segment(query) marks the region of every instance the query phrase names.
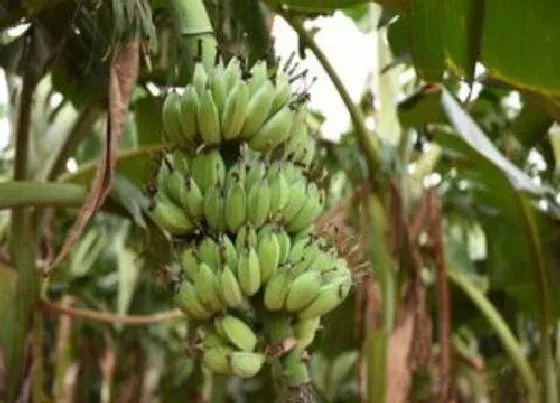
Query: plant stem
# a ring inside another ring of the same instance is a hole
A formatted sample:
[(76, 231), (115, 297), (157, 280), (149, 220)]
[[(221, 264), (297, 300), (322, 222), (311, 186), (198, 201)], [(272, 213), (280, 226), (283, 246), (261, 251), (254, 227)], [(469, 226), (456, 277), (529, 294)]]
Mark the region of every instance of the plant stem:
[(86, 200), (87, 194), (87, 189), (83, 186), (67, 183), (47, 183), (28, 181), (14, 181), (8, 182), (0, 183), (0, 210), (31, 205), (80, 205)]
[(311, 50), (326, 71), (348, 110), (362, 149), (366, 157), (368, 162), (370, 181), (375, 189), (377, 182), (375, 175), (379, 170), (381, 157), (380, 154), (380, 147), (378, 138), (371, 133), (365, 125), (363, 116), (352, 100), (342, 81), (332, 65), (323, 52), (318, 46), (312, 37), (310, 33), (306, 31), (300, 19), (289, 15), (282, 10), (278, 11), (292, 27), (298, 35), (303, 44)]
[(498, 311), (486, 297), (466, 276), (455, 271), (448, 269), (446, 273), (448, 278), (464, 292), (481, 312), (497, 335), (517, 370), (526, 387), (529, 402), (534, 403), (539, 401), (539, 388), (537, 380), (525, 356), (521, 346)]

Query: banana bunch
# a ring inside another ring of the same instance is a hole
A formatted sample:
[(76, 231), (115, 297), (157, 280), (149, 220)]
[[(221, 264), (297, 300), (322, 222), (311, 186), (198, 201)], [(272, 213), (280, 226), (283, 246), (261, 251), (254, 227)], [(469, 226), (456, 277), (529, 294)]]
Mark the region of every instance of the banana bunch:
[(267, 153), (284, 143), (284, 153), (286, 157), (305, 166), (311, 162), (315, 151), (315, 145), (311, 137), (307, 135), (305, 109), (297, 106), (289, 84), (288, 76), (282, 71), (277, 72), (274, 81), (269, 77), (266, 63), (262, 61), (255, 64), (248, 74), (249, 78), (245, 79), (238, 58), (232, 58), (226, 67), (219, 63), (207, 72), (201, 63), (197, 63), (194, 70), (192, 82), (186, 86), (181, 95), (175, 92), (169, 93), (164, 102), (162, 116), (167, 139), (181, 147), (193, 150), (199, 145), (218, 146), (223, 142), (236, 141), (247, 143), (253, 150), (263, 153)]

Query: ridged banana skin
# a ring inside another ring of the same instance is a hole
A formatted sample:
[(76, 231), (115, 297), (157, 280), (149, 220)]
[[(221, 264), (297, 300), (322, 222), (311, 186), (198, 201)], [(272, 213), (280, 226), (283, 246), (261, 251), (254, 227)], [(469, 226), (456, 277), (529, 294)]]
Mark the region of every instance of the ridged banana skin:
[(155, 202), (150, 214), (155, 223), (161, 228), (167, 231), (173, 235), (179, 235), (187, 233), (194, 229), (194, 224), (184, 212), (181, 208), (177, 206), (164, 196), (158, 194), (155, 198)]
[(297, 344), (303, 347), (306, 347), (312, 343), (315, 337), (317, 331), (320, 325), (321, 318), (318, 316), (313, 318), (295, 322), (292, 327), (295, 337), (297, 341)]
[(286, 216), (284, 222), (286, 229), (290, 232), (299, 232), (310, 226), (322, 211), (322, 206), (319, 194), (313, 183), (308, 186), (307, 198), (301, 209), (289, 220)]
[(225, 107), (227, 96), (227, 88), (225, 80), (224, 71), (223, 67), (219, 65), (212, 70), (209, 76), (208, 84), (211, 91), (214, 102), (218, 110), (220, 118), (222, 118)]
[(196, 255), (196, 248), (188, 246), (182, 249), (180, 253), (180, 257), (182, 270), (183, 273), (189, 281), (193, 281), (196, 276), (198, 269), (200, 261)]
[(211, 312), (216, 313), (222, 310), (223, 306), (220, 297), (218, 280), (213, 271), (206, 263), (200, 263), (198, 272), (195, 277), (194, 282), (194, 286), (197, 296), (204, 306), (208, 308)]
[(190, 175), (190, 160), (187, 155), (185, 155), (182, 151), (178, 149), (174, 149), (171, 153), (167, 154), (165, 158), (168, 158), (172, 162), (173, 168), (179, 172), (183, 175), (186, 176)]
[(245, 184), (247, 191), (254, 186), (254, 184), (263, 179), (267, 171), (266, 166), (262, 161), (258, 161), (253, 163), (248, 166), (248, 170), (245, 181)]
[(220, 288), (222, 300), (228, 305), (228, 307), (234, 308), (238, 306), (242, 303), (242, 298), (243, 298), (239, 284), (235, 275), (229, 267), (228, 265), (224, 265), (220, 274), (219, 279)]
[(287, 75), (279, 71), (276, 76), (275, 97), (272, 109), (272, 113), (275, 113), (282, 108), (285, 107), (292, 97), (292, 93), (290, 88), (289, 81)]
[(287, 233), (283, 228), (279, 228), (276, 232), (276, 236), (279, 246), (279, 264), (283, 264), (287, 262), (290, 251), (291, 245), (291, 240)]
[(306, 142), (308, 141), (308, 137), (307, 128), (304, 121), (299, 115), (297, 120), (292, 127), (292, 134), (285, 144), (284, 151), (284, 157), (286, 160), (293, 161), (299, 154), (304, 147)]
[(301, 310), (311, 303), (318, 294), (321, 287), (322, 279), (320, 274), (314, 271), (310, 271), (302, 274), (295, 278), (290, 285), (285, 304), (286, 311), (291, 312), (296, 312)]
[(181, 112), (182, 134), (186, 142), (192, 145), (198, 132), (198, 119), (199, 101), (199, 97), (194, 87), (190, 85), (186, 87), (184, 92), (181, 97), (181, 103), (180, 108)]
[(330, 283), (322, 286), (312, 303), (299, 312), (298, 316), (300, 320), (310, 319), (317, 316), (321, 316), (329, 312), (339, 305), (345, 299), (349, 292), (351, 284), (348, 279), (349, 278), (344, 277)]
[(316, 150), (316, 143), (314, 138), (308, 138), (301, 151), (296, 158), (295, 162), (297, 162), (307, 168), (312, 163), (315, 156)]
[(162, 176), (162, 183), (163, 191), (168, 198), (176, 205), (182, 205), (182, 196), (185, 186), (184, 177), (176, 170), (172, 171)]
[(230, 361), (230, 355), (233, 351), (232, 349), (215, 347), (217, 348), (203, 349), (202, 362), (204, 366), (214, 373), (218, 374), (227, 375), (231, 375), (232, 373)]
[(283, 218), (285, 222), (290, 222), (301, 209), (304, 205), (307, 199), (306, 192), (306, 182), (302, 181), (291, 184), (289, 188), (289, 200), (282, 212)]
[(233, 233), (238, 232), (241, 227), (247, 220), (247, 196), (244, 184), (238, 180), (235, 180), (234, 183), (229, 186), (227, 191), (226, 198), (225, 217), (228, 230)]
[(263, 227), (258, 235), (258, 243), (257, 252), (261, 277), (261, 284), (265, 284), (272, 276), (276, 271), (279, 264), (280, 254), (280, 248), (275, 234), (271, 228)]
[(242, 378), (250, 378), (255, 376), (262, 368), (266, 360), (266, 356), (262, 353), (248, 352), (232, 352), (229, 357), (229, 362), (232, 374), (233, 374)]
[(220, 119), (218, 109), (213, 99), (210, 89), (204, 89), (200, 97), (200, 101), (198, 111), (198, 118), (199, 130), (203, 143), (209, 145), (216, 145), (221, 142), (220, 127)]
[(225, 229), (225, 198), (222, 187), (218, 185), (216, 185), (205, 194), (203, 207), (204, 215), (210, 229), (216, 232)]
[(295, 183), (300, 182), (304, 182), (305, 178), (300, 169), (290, 162), (286, 162), (283, 164), (283, 168), (284, 174), (290, 186)]
[(282, 310), (285, 304), (291, 280), (290, 275), (285, 268), (280, 268), (270, 279), (265, 286), (264, 299), (264, 304), (267, 310), (274, 312)]
[(208, 153), (201, 153), (194, 158), (192, 162), (192, 176), (203, 194), (205, 194), (212, 188), (218, 184), (222, 184), (224, 182), (225, 172), (225, 165), (220, 153), (218, 150), (213, 150)]
[(287, 260), (293, 264), (297, 263), (304, 258), (305, 251), (312, 243), (312, 239), (309, 237), (305, 237), (295, 240), (294, 240)]
[(200, 261), (206, 264), (215, 271), (221, 266), (221, 260), (220, 249), (219, 244), (210, 237), (206, 236), (199, 245), (197, 254)]
[(236, 248), (227, 234), (222, 234), (220, 240), (220, 247), (221, 259), (224, 264), (228, 266), (229, 270), (230, 268), (234, 274), (237, 272), (238, 261)]
[(253, 138), (266, 121), (270, 113), (275, 94), (273, 85), (269, 82), (264, 82), (262, 86), (252, 96), (247, 106), (247, 116), (243, 127), (241, 131), (241, 137), (247, 139)]
[(244, 248), (251, 247), (256, 248), (258, 244), (258, 236), (256, 231), (252, 224), (248, 223), (240, 228), (237, 234), (236, 241), (236, 247), (238, 252)]
[(259, 89), (263, 87), (266, 82), (268, 82), (268, 76), (267, 65), (265, 61), (257, 61), (250, 71), (252, 77), (248, 81), (248, 86), (251, 97), (252, 96), (257, 93)]
[(185, 184), (184, 189), (181, 195), (181, 204), (184, 210), (188, 211), (190, 217), (196, 220), (202, 218), (203, 214), (203, 197), (202, 193), (200, 189), (192, 177), (187, 177), (185, 180)]
[(230, 92), (227, 97), (225, 109), (222, 118), (222, 136), (224, 140), (231, 140), (239, 137), (248, 112), (249, 96), (249, 92), (247, 85), (244, 81), (239, 81), (236, 85)]
[(196, 62), (194, 68), (192, 80), (192, 84), (195, 89), (199, 95), (203, 93), (204, 89), (206, 88), (206, 84), (208, 79), (208, 75), (202, 63)]
[(265, 152), (269, 151), (289, 137), (294, 117), (294, 111), (288, 107), (284, 107), (266, 121), (255, 136), (248, 141), (249, 146), (254, 150), (260, 152)]
[(232, 315), (227, 314), (221, 317), (217, 317), (214, 321), (214, 326), (219, 334), (239, 349), (243, 351), (250, 352), (255, 350), (258, 341), (256, 335), (249, 326), (242, 320)]
[(238, 252), (238, 261), (237, 276), (242, 292), (249, 297), (257, 293), (260, 287), (261, 283), (259, 264), (257, 253), (253, 247), (245, 248)]
[(247, 198), (247, 203), (248, 207), (247, 212), (247, 220), (258, 229), (265, 224), (270, 212), (270, 193), (268, 184), (265, 179), (261, 179), (252, 186), (249, 190)]
[(282, 169), (275, 174), (269, 174), (268, 179), (270, 194), (270, 211), (274, 213), (282, 211), (285, 207), (289, 200), (289, 186)]
[(232, 57), (228, 63), (225, 69), (224, 74), (224, 81), (225, 79), (227, 93), (229, 93), (241, 79), (241, 71), (240, 62), (237, 57)]
[(211, 319), (212, 313), (204, 307), (198, 298), (194, 286), (187, 280), (181, 282), (174, 296), (174, 304), (188, 316), (193, 319), (201, 321)]
[(311, 245), (305, 248), (303, 256), (298, 262), (294, 264), (292, 271), (294, 275), (298, 276), (302, 274), (311, 268), (313, 264), (320, 256), (324, 254), (322, 250), (316, 245)]
[(169, 141), (176, 144), (183, 146), (187, 145), (184, 137), (182, 133), (181, 114), (181, 96), (174, 92), (170, 92), (166, 97), (163, 105), (162, 116), (163, 127)]

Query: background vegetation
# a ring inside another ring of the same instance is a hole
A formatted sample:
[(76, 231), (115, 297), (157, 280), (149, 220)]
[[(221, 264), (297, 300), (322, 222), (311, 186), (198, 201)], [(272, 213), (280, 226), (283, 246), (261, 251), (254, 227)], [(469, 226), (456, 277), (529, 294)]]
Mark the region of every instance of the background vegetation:
[[(169, 242), (147, 217), (145, 190), (164, 146), (160, 110), (166, 91), (187, 84), (199, 41), (217, 43), (225, 59), (238, 55), (250, 64), (259, 59), (275, 60), (270, 32), (274, 14), (286, 19), (299, 36), (298, 58), (313, 53), (331, 78), (350, 113), (353, 125), (338, 142), (321, 139), (320, 164), (329, 170), (329, 212), (317, 222), (317, 231), (332, 235), (354, 269), (355, 288), (345, 304), (332, 313), (311, 349), (310, 367), (319, 402), (482, 402), (557, 402), (560, 377), (560, 228), (559, 224), (560, 108), (560, 3), (554, 0), (385, 0), (373, 3), (357, 0), (187, 0), (11, 0), (0, 5), (0, 60), (10, 99), (0, 112), (9, 118), (10, 134), (8, 146), (0, 150), (0, 243), (0, 401), (198, 402), (259, 402), (274, 400), (267, 373), (248, 381), (212, 377), (184, 352), (187, 323), (172, 307), (157, 273), (169, 260)], [(386, 66), (374, 73), (380, 92), (365, 87), (361, 103), (355, 104), (304, 22), (337, 10), (351, 17), (362, 31), (377, 31), (392, 55)], [(69, 159), (79, 167), (74, 173), (66, 170)], [(317, 136), (322, 117), (317, 113)]]

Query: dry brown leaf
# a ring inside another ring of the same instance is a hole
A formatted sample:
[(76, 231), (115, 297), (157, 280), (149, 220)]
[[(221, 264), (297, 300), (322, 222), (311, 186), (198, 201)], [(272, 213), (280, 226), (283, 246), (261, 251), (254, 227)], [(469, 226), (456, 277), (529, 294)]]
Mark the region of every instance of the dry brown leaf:
[(58, 255), (46, 269), (46, 274), (61, 263), (80, 236), (89, 221), (104, 201), (110, 190), (111, 182), (114, 174), (119, 140), (122, 135), (130, 101), (138, 74), (139, 48), (139, 39), (135, 38), (131, 41), (117, 44), (113, 52), (110, 69), (109, 98), (109, 112), (108, 123), (102, 156), (86, 202), (81, 207), (77, 217)]

